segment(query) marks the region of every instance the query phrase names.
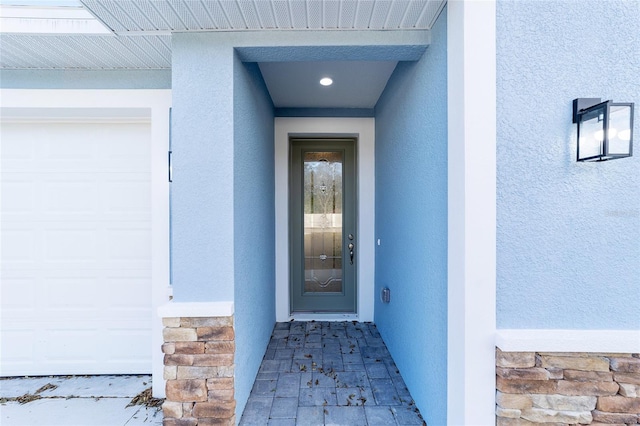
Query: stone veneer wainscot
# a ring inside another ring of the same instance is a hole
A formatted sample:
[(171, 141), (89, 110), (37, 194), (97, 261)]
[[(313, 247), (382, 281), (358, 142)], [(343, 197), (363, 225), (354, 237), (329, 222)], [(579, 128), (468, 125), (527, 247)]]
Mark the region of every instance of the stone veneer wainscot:
[(496, 348), (496, 413), (498, 426), (513, 426), (542, 424), (558, 426), (563, 425), (635, 425), (640, 423), (640, 353), (616, 353), (504, 352)]
[(162, 407), (164, 416), (163, 426), (190, 426), (235, 425), (234, 368), (235, 338), (232, 315), (222, 317), (185, 317), (163, 318), (163, 328), (164, 377), (166, 381), (166, 399)]

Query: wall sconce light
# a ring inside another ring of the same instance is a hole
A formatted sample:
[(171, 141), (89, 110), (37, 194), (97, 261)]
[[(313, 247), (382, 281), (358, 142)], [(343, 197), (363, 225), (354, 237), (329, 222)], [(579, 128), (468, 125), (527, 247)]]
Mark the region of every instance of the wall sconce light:
[(603, 161), (628, 157), (632, 156), (634, 103), (615, 103), (611, 101), (601, 102), (601, 98), (578, 98), (573, 101), (573, 122), (577, 124), (578, 143), (577, 148), (577, 161)]

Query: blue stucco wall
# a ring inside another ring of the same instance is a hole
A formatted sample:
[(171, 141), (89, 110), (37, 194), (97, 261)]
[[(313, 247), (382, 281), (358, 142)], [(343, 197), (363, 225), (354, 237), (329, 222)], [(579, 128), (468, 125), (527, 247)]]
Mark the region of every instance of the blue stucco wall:
[[(640, 173), (638, 113), (640, 105), (640, 40), (638, 29), (640, 1), (506, 1), (498, 0), (497, 8), (497, 328), (639, 329), (638, 304), (640, 297)], [(636, 103), (634, 157), (601, 163), (576, 163), (576, 130), (571, 118), (573, 98), (596, 97)]]
[(171, 187), (172, 253), (172, 282), (175, 301), (182, 302), (234, 301), (234, 129), (233, 120), (234, 52), (232, 46), (216, 43), (211, 34), (201, 33), (173, 34), (172, 41), (173, 78), (172, 139), (173, 182)]
[(235, 363), (237, 367), (235, 379), (236, 415), (239, 420), (248, 398), (275, 322), (275, 212), (274, 107), (256, 63), (243, 64), (236, 58), (234, 69), (234, 240), (235, 284), (234, 289), (236, 346)]
[(171, 89), (171, 70), (31, 70), (27, 69), (15, 70), (6, 69), (0, 71), (0, 87), (14, 89)]
[(241, 416), (275, 322), (275, 213), (274, 108), (257, 64), (242, 64), (233, 47), (233, 42), (214, 34), (175, 34), (173, 42), (173, 85), (172, 140), (173, 162), (172, 205), (172, 250), (174, 299), (178, 301), (233, 301), (235, 307), (236, 371), (235, 382), (237, 419)]
[[(432, 43), (419, 62), (403, 62), (398, 65), (376, 107), (376, 238), (382, 240), (376, 251), (375, 303), (375, 321), (425, 420), (431, 426), (446, 424), (447, 398), (446, 386), (447, 358), (447, 64), (446, 9), (433, 28)], [(391, 289), (391, 303), (383, 304), (378, 296), (385, 285)]]

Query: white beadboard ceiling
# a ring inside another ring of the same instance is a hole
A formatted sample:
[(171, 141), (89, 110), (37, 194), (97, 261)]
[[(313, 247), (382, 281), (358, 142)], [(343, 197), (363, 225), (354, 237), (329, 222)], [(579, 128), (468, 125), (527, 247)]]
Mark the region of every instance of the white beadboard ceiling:
[[(111, 31), (109, 35), (2, 33), (0, 37), (0, 69), (169, 69), (171, 65), (171, 32), (199, 31), (312, 30), (397, 30), (430, 29), (447, 0), (80, 0), (82, 7), (87, 10)], [(3, 5), (11, 5), (11, 0), (4, 0)]]
[(234, 0), (138, 0), (134, 1), (114, 0), (82, 0), (83, 4), (117, 34), (140, 31), (188, 31), (286, 29), (304, 30), (333, 29), (349, 30), (420, 29), (429, 29), (441, 8), (442, 0)]
[(7, 69), (169, 69), (171, 65), (171, 35), (165, 35), (134, 37), (101, 36), (89, 35), (60, 35), (50, 36), (23, 34), (2, 34), (0, 46), (0, 68)]
[[(396, 31), (430, 30), (447, 0), (0, 0), (4, 8), (0, 17), (0, 70), (116, 70), (120, 69), (171, 70), (171, 33), (197, 31)], [(306, 108), (373, 108), (396, 65), (393, 61), (377, 62), (336, 61), (332, 62), (284, 62), (259, 64), (275, 107)], [(332, 76), (335, 84), (328, 88), (318, 85), (321, 76)], [(64, 20), (43, 19), (52, 10)]]

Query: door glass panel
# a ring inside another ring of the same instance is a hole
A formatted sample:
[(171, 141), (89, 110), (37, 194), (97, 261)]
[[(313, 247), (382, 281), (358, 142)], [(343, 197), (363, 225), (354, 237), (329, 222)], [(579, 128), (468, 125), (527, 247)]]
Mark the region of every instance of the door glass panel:
[(343, 152), (305, 152), (303, 157), (304, 167), (304, 274), (305, 280), (304, 293), (320, 293), (343, 292), (342, 267), (342, 211), (343, 193), (342, 180)]

